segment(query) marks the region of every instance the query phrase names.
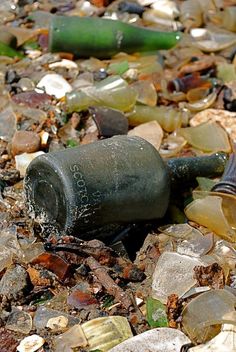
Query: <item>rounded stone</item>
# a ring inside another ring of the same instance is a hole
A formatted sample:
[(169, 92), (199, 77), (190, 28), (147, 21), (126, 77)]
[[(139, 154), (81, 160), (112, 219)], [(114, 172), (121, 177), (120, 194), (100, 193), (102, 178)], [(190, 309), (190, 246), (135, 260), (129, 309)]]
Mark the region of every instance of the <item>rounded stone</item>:
[(40, 149), (40, 145), (41, 143), (40, 138), (35, 132), (27, 131), (16, 131), (12, 139), (11, 151), (13, 155), (18, 155), (24, 153), (33, 153), (39, 150)]

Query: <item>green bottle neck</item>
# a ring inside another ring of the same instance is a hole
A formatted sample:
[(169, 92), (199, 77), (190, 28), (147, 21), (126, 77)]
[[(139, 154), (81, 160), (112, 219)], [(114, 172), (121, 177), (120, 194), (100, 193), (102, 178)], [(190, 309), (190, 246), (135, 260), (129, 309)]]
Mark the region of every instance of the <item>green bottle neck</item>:
[(210, 155), (205, 156), (187, 157), (174, 158), (167, 161), (166, 164), (170, 177), (172, 187), (183, 187), (192, 184), (196, 179), (196, 177), (203, 177), (212, 178), (221, 176), (223, 174), (228, 158), (227, 154), (222, 152), (217, 152), (217, 153)]

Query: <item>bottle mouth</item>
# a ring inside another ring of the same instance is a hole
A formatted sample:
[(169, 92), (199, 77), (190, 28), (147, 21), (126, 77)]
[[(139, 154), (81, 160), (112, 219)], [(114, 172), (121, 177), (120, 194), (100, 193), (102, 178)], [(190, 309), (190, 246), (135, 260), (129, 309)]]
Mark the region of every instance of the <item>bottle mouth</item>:
[(24, 188), (27, 202), (29, 207), (30, 215), (40, 223), (46, 226), (54, 227), (60, 231), (64, 231), (67, 226), (67, 217), (68, 211), (67, 207), (68, 203), (66, 200), (67, 193), (65, 191), (65, 180), (62, 179), (58, 173), (55, 166), (50, 164), (54, 162), (53, 160), (49, 160), (42, 155), (31, 162), (27, 170), (24, 183)]

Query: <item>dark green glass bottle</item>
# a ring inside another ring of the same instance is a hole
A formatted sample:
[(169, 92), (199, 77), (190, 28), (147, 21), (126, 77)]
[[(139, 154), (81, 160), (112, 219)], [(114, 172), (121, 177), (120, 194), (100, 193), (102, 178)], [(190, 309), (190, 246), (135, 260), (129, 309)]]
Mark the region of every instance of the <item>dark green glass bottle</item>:
[[(62, 232), (81, 236), (87, 231), (109, 224), (127, 223), (161, 218), (165, 215), (169, 202), (171, 183), (179, 182), (182, 174), (182, 182), (189, 181), (190, 177), (202, 176), (216, 176), (222, 174), (226, 160), (225, 154), (215, 154), (211, 156), (192, 158), (182, 158), (174, 159), (166, 164), (160, 156), (158, 152), (151, 144), (139, 137), (118, 136), (85, 145), (42, 155), (33, 160), (27, 170), (25, 181), (26, 196), (29, 203), (36, 216), (40, 216), (47, 223), (55, 226)], [(192, 176), (190, 175), (191, 165), (194, 165)], [(183, 159), (185, 164), (183, 168)]]

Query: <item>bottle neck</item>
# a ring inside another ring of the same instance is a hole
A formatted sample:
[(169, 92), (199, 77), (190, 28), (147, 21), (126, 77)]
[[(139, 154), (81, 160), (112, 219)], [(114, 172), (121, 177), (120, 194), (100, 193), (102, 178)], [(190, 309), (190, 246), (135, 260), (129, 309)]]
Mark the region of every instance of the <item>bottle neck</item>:
[(221, 176), (224, 171), (227, 161), (227, 154), (222, 152), (217, 152), (217, 153), (210, 155), (205, 156), (187, 157), (173, 158), (167, 161), (166, 165), (169, 172), (172, 187), (181, 187), (183, 188), (192, 184), (196, 181), (196, 177), (203, 177), (212, 178)]

